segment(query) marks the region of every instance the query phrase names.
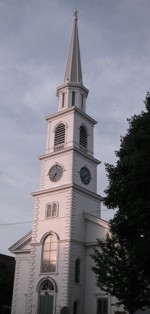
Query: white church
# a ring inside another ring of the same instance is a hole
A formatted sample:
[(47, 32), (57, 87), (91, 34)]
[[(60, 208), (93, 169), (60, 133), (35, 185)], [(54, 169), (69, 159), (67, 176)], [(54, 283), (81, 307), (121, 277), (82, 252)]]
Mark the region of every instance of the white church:
[(15, 254), (16, 264), (11, 314), (116, 314), (118, 310), (113, 304), (112, 298), (96, 286), (96, 278), (91, 269), (92, 261), (90, 256), (96, 243), (97, 238), (104, 239), (109, 228), (107, 222), (101, 219), (100, 205), (102, 200), (101, 196), (97, 194), (97, 167), (101, 162), (94, 157), (94, 128), (97, 122), (86, 113), (86, 101), (88, 94), (88, 90), (83, 84), (78, 34), (77, 15), (75, 10), (72, 34), (63, 84), (57, 88), (58, 108), (56, 113), (46, 118), (48, 126), (46, 152), (40, 157), (41, 165), (40, 189), (32, 194), (35, 200), (33, 224), (32, 230), (11, 247), (10, 251)]

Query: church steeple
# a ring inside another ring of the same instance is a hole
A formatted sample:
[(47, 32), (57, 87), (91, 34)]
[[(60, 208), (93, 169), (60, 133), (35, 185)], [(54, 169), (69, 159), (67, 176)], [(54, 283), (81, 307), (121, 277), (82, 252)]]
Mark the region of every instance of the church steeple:
[(80, 53), (79, 41), (78, 30), (78, 14), (77, 10), (75, 10), (74, 15), (73, 27), (70, 44), (67, 62), (65, 74), (64, 81), (63, 85), (62, 85), (57, 88), (58, 104), (58, 108), (59, 112), (61, 110), (68, 109), (74, 106), (84, 111), (86, 111), (86, 99), (88, 95), (88, 89), (83, 85), (82, 72)]
[(81, 66), (80, 49), (79, 45), (78, 28), (77, 22), (78, 20), (78, 13), (76, 10), (74, 13), (74, 21), (71, 39), (69, 50), (67, 63), (65, 75), (64, 80), (64, 82), (78, 83), (82, 83), (82, 70)]

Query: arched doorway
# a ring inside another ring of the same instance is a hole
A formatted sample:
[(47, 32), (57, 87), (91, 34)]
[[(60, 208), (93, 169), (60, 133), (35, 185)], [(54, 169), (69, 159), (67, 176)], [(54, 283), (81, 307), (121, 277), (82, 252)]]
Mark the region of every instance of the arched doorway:
[(39, 309), (38, 313), (41, 314), (54, 314), (55, 297), (56, 293), (56, 286), (53, 280), (46, 278), (41, 283), (39, 287)]

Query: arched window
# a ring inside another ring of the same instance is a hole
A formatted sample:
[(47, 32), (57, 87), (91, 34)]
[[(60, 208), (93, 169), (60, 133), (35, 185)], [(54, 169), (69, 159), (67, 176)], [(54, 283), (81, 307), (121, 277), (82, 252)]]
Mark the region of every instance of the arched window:
[(58, 240), (56, 234), (51, 233), (45, 238), (44, 239), (42, 246), (42, 254), (41, 271), (44, 273), (51, 272), (55, 272), (56, 270), (57, 254)]
[(58, 208), (57, 203), (53, 203), (52, 208), (52, 217), (56, 217), (57, 215), (57, 206)]
[(75, 106), (75, 91), (73, 91), (72, 94), (72, 106)]
[(54, 218), (58, 216), (58, 207), (59, 207), (57, 202), (52, 202), (54, 203), (48, 203), (46, 206), (46, 218)]
[(50, 218), (52, 213), (50, 212), (52, 211), (51, 208), (51, 204), (49, 204), (47, 205), (46, 216), (48, 218)]
[(45, 313), (46, 314), (53, 314), (54, 308), (55, 299), (56, 291), (56, 287), (55, 283), (51, 279), (47, 278), (40, 284), (39, 291), (39, 308), (38, 313), (41, 314)]
[(78, 314), (78, 301), (76, 301), (78, 300), (74, 301), (73, 306), (73, 314)]
[(64, 148), (65, 140), (65, 124), (61, 123), (56, 127), (55, 132), (54, 147), (55, 152), (57, 150), (63, 149)]
[(79, 258), (77, 258), (75, 262), (75, 280), (74, 278), (75, 283), (79, 283), (80, 281), (80, 271), (81, 263)]
[(81, 148), (87, 149), (87, 142), (88, 144), (87, 137), (87, 130), (85, 126), (83, 125), (80, 126), (79, 142)]

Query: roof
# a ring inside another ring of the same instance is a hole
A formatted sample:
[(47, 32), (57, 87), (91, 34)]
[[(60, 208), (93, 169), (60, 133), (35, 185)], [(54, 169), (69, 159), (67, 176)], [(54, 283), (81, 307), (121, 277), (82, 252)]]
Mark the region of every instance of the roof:
[(30, 241), (31, 243), (32, 231), (29, 232), (15, 243), (15, 244), (12, 245), (9, 249), (12, 253), (23, 252), (28, 252), (30, 251), (28, 243), (29, 245)]
[(81, 65), (80, 50), (79, 43), (78, 30), (77, 19), (78, 21), (77, 15), (78, 15), (76, 10), (74, 13), (74, 20), (72, 34), (71, 39), (68, 56), (66, 70), (64, 80), (64, 82), (78, 83), (82, 83), (82, 70)]
[(105, 228), (108, 229), (109, 229), (109, 223), (107, 221), (97, 217), (91, 214), (84, 212), (84, 215), (85, 219), (86, 219)]

